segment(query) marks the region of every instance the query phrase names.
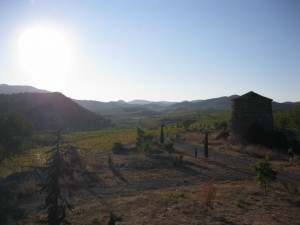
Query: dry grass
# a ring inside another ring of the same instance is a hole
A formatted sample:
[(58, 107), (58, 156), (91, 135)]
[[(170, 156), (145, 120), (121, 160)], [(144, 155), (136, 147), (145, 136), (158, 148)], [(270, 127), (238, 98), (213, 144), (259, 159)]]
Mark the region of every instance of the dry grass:
[(34, 179), (30, 179), (30, 180), (24, 182), (16, 188), (15, 194), (18, 199), (22, 199), (31, 197), (37, 192), (38, 188), (37, 183)]
[[(174, 168), (171, 163), (168, 154), (163, 151), (151, 156), (146, 156), (130, 149), (126, 154), (114, 154), (109, 150), (102, 151), (93, 158), (87, 158), (91, 169), (101, 171), (102, 182), (87, 182), (76, 186), (76, 193), (70, 201), (75, 205), (73, 213), (69, 213), (68, 217), (73, 225), (92, 225), (107, 224), (111, 212), (119, 216), (123, 216), (123, 221), (116, 224), (121, 225), (172, 225), (176, 224), (187, 225), (197, 224), (206, 225), (241, 225), (257, 225), (261, 224), (276, 225), (288, 224), (289, 225), (299, 225), (300, 194), (293, 191), (296, 187), (284, 185), (279, 182), (273, 182), (267, 197), (263, 196), (263, 192), (254, 181), (252, 177), (239, 175), (238, 171), (234, 171), (185, 154), (183, 167)], [(32, 225), (44, 212), (39, 210), (43, 197), (38, 194), (27, 195), (17, 201), (18, 206), (25, 209), (26, 218), (18, 223)], [(233, 155), (247, 154), (233, 147), (229, 148), (225, 142), (214, 142), (218, 149)], [(20, 193), (34, 193), (34, 183), (27, 183), (20, 189)], [(127, 182), (114, 175), (114, 171), (109, 168), (108, 159), (108, 154), (111, 154), (114, 169), (120, 173)], [(197, 140), (202, 137), (194, 135), (189, 138)], [(257, 151), (252, 147), (248, 147), (248, 151)]]
[(216, 188), (215, 181), (216, 180), (212, 179), (204, 186), (202, 193), (201, 200), (201, 208), (208, 210), (213, 210), (214, 208), (214, 203), (216, 196)]
[[(264, 224), (287, 224), (294, 225), (298, 224), (297, 218), (300, 200), (299, 195), (292, 195), (286, 192), (277, 184), (275, 190), (270, 193), (268, 198), (265, 198), (257, 186), (252, 182), (247, 181), (243, 182), (235, 182), (224, 184), (221, 183), (215, 184), (216, 192), (213, 209), (208, 210), (202, 208), (202, 199), (203, 193), (207, 187), (206, 184), (201, 184), (171, 188), (164, 188), (157, 190), (144, 191), (129, 194), (125, 192), (121, 194), (108, 197), (90, 196), (89, 201), (76, 207), (74, 213), (72, 220), (72, 224), (92, 224), (92, 221), (96, 219), (102, 224), (107, 224), (109, 214), (112, 210), (116, 215), (123, 215), (123, 221), (118, 223), (123, 225), (148, 224), (162, 224), (166, 225), (177, 224)], [(237, 199), (242, 199), (237, 206)]]
[(180, 139), (187, 141), (194, 142), (202, 143), (204, 139), (204, 135), (205, 136), (202, 132), (185, 132), (180, 134)]

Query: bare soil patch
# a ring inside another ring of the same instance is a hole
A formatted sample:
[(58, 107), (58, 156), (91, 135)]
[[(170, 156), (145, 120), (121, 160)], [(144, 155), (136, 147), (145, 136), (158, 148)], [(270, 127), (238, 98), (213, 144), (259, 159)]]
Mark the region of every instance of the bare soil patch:
[[(122, 225), (153, 224), (157, 225), (190, 224), (205, 224), (209, 225), (222, 224), (236, 225), (271, 224), (278, 225), (284, 224), (295, 225), (299, 224), (300, 195), (295, 188), (299, 187), (280, 181), (271, 184), (268, 196), (263, 196), (263, 192), (254, 181), (252, 176), (227, 166), (226, 161), (220, 163), (212, 157), (207, 160), (198, 154), (197, 158), (192, 155), (194, 143), (189, 139), (188, 150), (184, 150), (184, 144), (180, 145), (174, 155), (183, 154), (183, 165), (179, 167), (174, 167), (171, 162), (169, 154), (161, 149), (150, 155), (145, 155), (136, 151), (133, 145), (127, 145), (124, 154), (115, 154), (110, 150), (99, 152), (94, 159), (87, 159), (95, 171), (100, 171), (101, 180), (94, 182), (84, 181), (73, 186), (74, 194), (70, 200), (74, 205), (73, 212), (67, 215), (73, 225), (92, 225), (107, 224), (110, 212), (123, 216), (123, 221), (116, 223)], [(44, 214), (38, 207), (42, 204), (44, 196), (36, 192), (29, 195), (19, 196), (12, 200), (18, 208), (22, 209), (24, 216), (17, 222), (21, 224), (32, 224)], [(228, 149), (222, 148), (216, 150), (230, 155), (230, 159), (243, 160), (244, 154)], [(215, 191), (215, 196), (209, 198), (208, 191), (213, 187)], [(109, 154), (113, 163), (113, 170), (108, 163)], [(11, 220), (3, 224), (18, 224)], [(207, 202), (211, 203), (212, 207), (207, 207)], [(221, 144), (216, 142), (215, 146), (222, 146)]]

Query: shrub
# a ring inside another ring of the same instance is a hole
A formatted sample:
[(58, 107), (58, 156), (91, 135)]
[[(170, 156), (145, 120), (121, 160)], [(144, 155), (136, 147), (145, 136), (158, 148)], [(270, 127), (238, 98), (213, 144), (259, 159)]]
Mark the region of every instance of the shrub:
[(267, 189), (270, 182), (275, 180), (277, 176), (277, 171), (273, 169), (269, 160), (268, 156), (265, 156), (265, 158), (256, 162), (256, 164), (252, 165), (252, 167), (255, 171), (257, 174), (255, 177), (255, 179), (258, 183), (264, 187), (264, 194), (266, 197), (267, 193)]
[(185, 118), (187, 119), (183, 119), (181, 122), (182, 125), (186, 131), (189, 130), (190, 126), (194, 123), (197, 122), (193, 119)]
[(215, 181), (216, 180), (212, 179), (205, 185), (202, 196), (202, 207), (206, 209), (214, 209), (214, 201), (216, 197), (216, 190)]
[(21, 153), (27, 150), (32, 146), (32, 142), (31, 138), (33, 132), (31, 124), (23, 116), (16, 114), (9, 114), (7, 115), (0, 115), (0, 162), (6, 158), (13, 156), (15, 154)]
[(242, 197), (240, 196), (238, 196), (234, 201), (234, 205), (241, 208), (245, 202), (244, 201)]
[(142, 128), (137, 128), (137, 132), (136, 145), (137, 149), (141, 152), (147, 154), (151, 153), (152, 150), (156, 143), (155, 140), (154, 136), (152, 134), (148, 134), (146, 135), (144, 130), (140, 129)]
[(108, 162), (109, 168), (113, 168), (114, 166), (114, 165), (111, 155), (109, 155), (108, 160)]
[(218, 140), (223, 139), (227, 139), (229, 136), (229, 131), (225, 130), (221, 131), (217, 134), (216, 139)]
[(124, 148), (122, 144), (123, 143), (117, 142), (116, 141), (113, 145), (112, 150), (114, 154), (120, 154), (124, 153)]
[(111, 211), (109, 218), (109, 220), (108, 225), (114, 225), (117, 223), (115, 222), (122, 221), (123, 221), (123, 216), (118, 216), (116, 215), (112, 212)]
[(224, 121), (220, 122), (216, 122), (215, 121), (214, 126), (217, 131), (224, 131), (228, 130), (228, 122)]
[(94, 218), (91, 223), (91, 225), (101, 225), (101, 221), (97, 218)]
[(183, 155), (181, 154), (180, 156), (176, 156), (172, 158), (172, 162), (174, 167), (178, 167), (182, 166), (183, 162)]
[(170, 155), (175, 152), (174, 145), (174, 143), (169, 141), (164, 144), (164, 148), (169, 154)]
[(184, 198), (185, 196), (184, 192), (180, 191), (171, 191), (173, 192), (169, 192), (168, 191), (167, 196), (177, 198)]
[(18, 198), (19, 199), (29, 197), (33, 195), (37, 189), (37, 185), (35, 180), (33, 179), (26, 181), (18, 186), (17, 191), (16, 189), (16, 194)]
[(296, 185), (292, 184), (288, 185), (290, 184), (284, 182), (283, 185), (286, 191), (292, 194), (297, 194), (299, 193), (299, 189)]

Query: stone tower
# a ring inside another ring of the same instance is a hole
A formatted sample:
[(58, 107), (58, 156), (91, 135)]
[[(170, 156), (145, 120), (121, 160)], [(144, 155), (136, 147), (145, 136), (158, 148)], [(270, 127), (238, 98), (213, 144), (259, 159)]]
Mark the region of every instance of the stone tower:
[(264, 131), (269, 133), (273, 132), (274, 128), (272, 109), (272, 99), (267, 98), (251, 91), (251, 92), (245, 94), (231, 100), (231, 107), (232, 109), (229, 124), (231, 136), (231, 139), (236, 142), (241, 143), (245, 142), (247, 133), (254, 126), (260, 126)]

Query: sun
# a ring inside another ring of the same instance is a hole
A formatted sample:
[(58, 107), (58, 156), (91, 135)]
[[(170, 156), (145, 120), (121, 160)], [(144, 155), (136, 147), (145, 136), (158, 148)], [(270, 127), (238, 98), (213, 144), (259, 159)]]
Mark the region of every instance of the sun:
[(69, 76), (71, 63), (71, 48), (70, 41), (65, 33), (59, 29), (43, 25), (45, 26), (36, 26), (25, 29), (20, 35), (18, 41), (18, 54), (19, 60), (25, 70), (32, 85), (36, 85), (41, 88), (57, 89), (65, 82), (67, 77)]

